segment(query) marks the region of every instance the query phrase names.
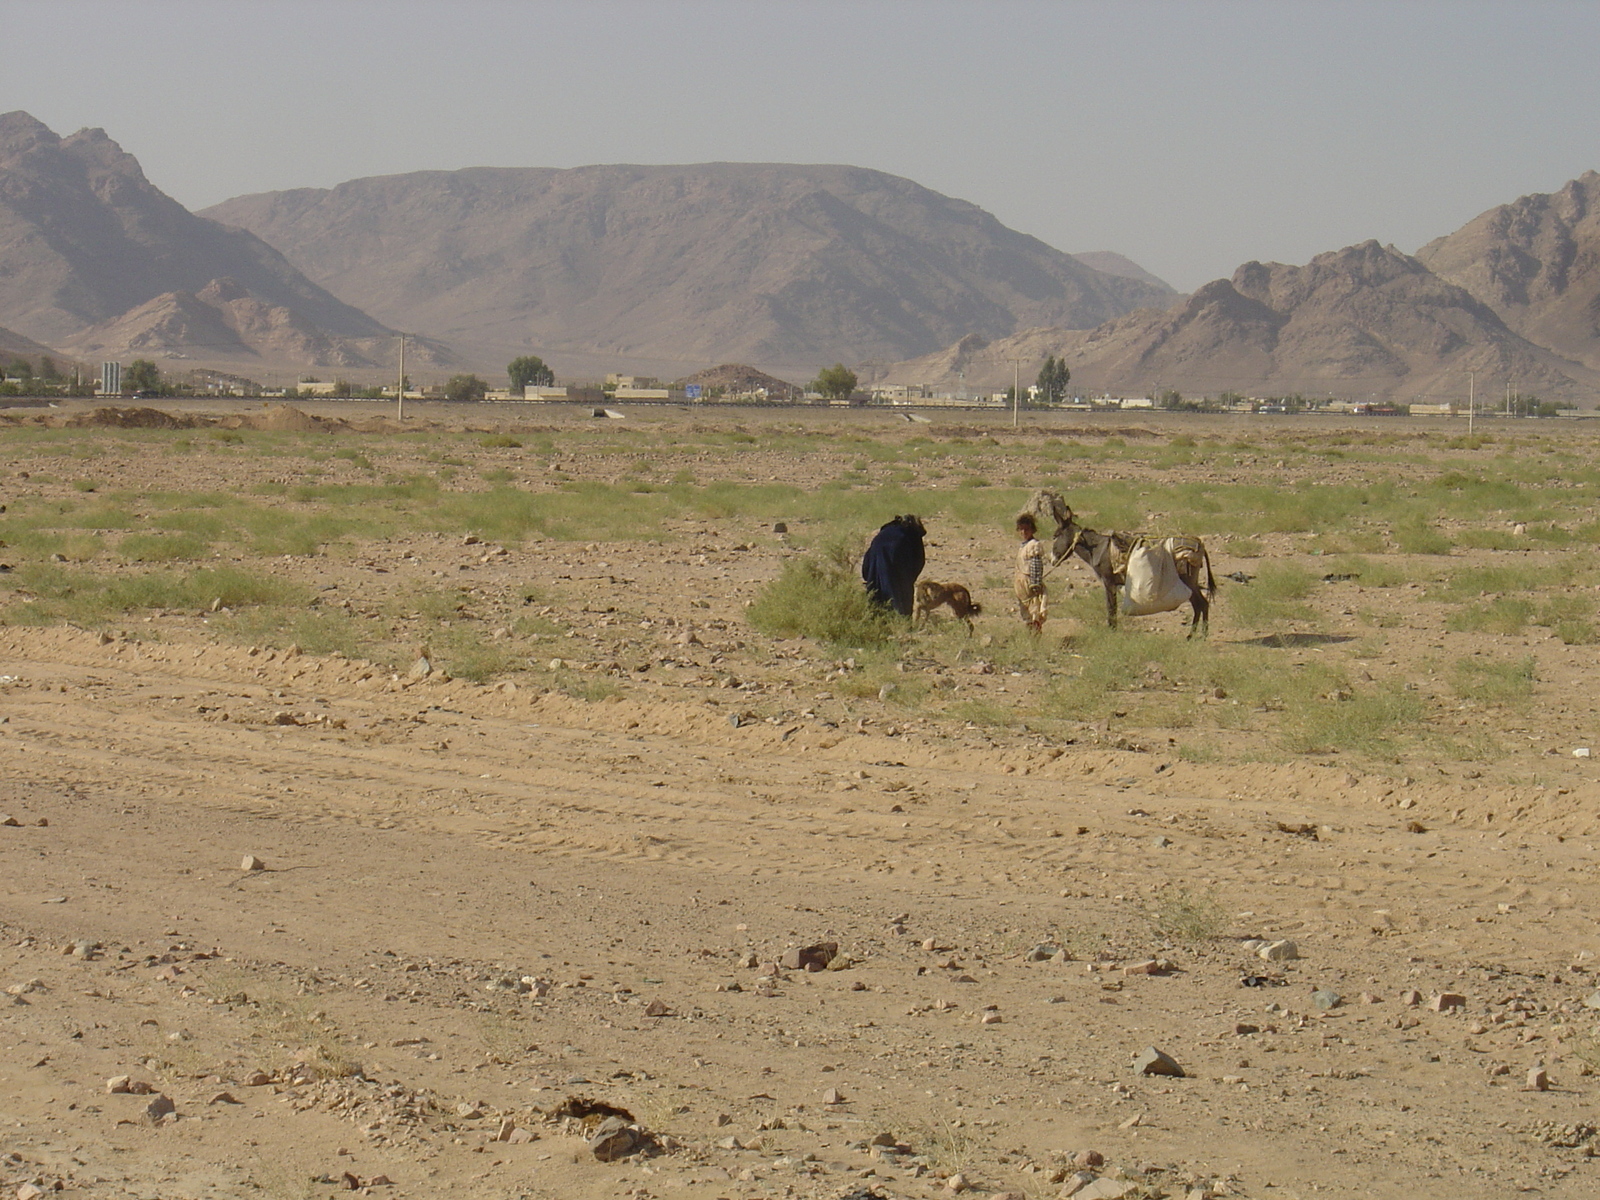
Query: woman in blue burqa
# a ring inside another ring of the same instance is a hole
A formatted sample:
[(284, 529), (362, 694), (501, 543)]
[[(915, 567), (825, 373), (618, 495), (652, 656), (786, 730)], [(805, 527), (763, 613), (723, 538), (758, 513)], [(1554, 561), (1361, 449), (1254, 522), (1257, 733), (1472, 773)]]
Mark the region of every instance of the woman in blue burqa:
[(915, 514), (894, 517), (879, 529), (863, 557), (861, 573), (872, 600), (906, 617), (912, 616), (915, 584), (925, 564), (924, 539), (926, 529)]

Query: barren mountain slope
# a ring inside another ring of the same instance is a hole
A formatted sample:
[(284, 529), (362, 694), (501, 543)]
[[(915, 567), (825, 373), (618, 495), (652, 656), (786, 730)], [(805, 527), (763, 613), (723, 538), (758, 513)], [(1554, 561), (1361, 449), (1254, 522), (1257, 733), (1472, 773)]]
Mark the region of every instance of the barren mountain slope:
[(1142, 281), (1158, 287), (1176, 295), (1176, 291), (1168, 283), (1125, 256), (1111, 251), (1076, 252), (1072, 257), (1098, 271), (1108, 274)]
[(997, 337), (1034, 324), (1086, 328), (1141, 304), (1164, 303), (1171, 290), (1142, 281), (1103, 274), (1037, 240), (1009, 229), (978, 207), (884, 173), (848, 167), (721, 163), (690, 166), (595, 166), (569, 170), (482, 168), (354, 180), (331, 190), (306, 189), (236, 198), (207, 210), (206, 215), (253, 230), (327, 288), (398, 326), (424, 329), (489, 353), (539, 352), (562, 368), (584, 354), (661, 363), (660, 374), (735, 359), (783, 374), (811, 372), (824, 361), (898, 358), (929, 351), (971, 331)]
[(968, 385), (1010, 382), (1009, 359), (1040, 360), (1048, 353), (1067, 358), (1077, 388), (1087, 392), (1144, 393), (1159, 384), (1190, 392), (1241, 391), (1354, 395), (1415, 400), (1464, 397), (1466, 372), (1475, 368), (1483, 380), (1513, 378), (1520, 387), (1554, 398), (1589, 391), (1594, 373), (1531, 344), (1505, 327), (1492, 310), (1462, 289), (1437, 278), (1415, 259), (1371, 241), (1319, 256), (1303, 267), (1253, 262), (1240, 267), (1231, 280), (1216, 280), (1165, 312), (1140, 311), (1087, 331), (1033, 329), (993, 345), (958, 347), (889, 369), (883, 377), (896, 382), (947, 382), (963, 371)]
[(1495, 310), (1508, 326), (1529, 340), (1592, 367), (1600, 368), (1600, 175), (1591, 170), (1552, 194), (1532, 194), (1485, 212), (1454, 233), (1431, 242), (1417, 252), (1417, 258), (1438, 275), (1466, 289)]
[[(28, 336), (70, 346), (88, 327), (114, 321), (166, 293), (200, 293), (215, 281), (226, 280), (267, 308), (290, 310), (295, 321), (330, 338), (388, 339), (391, 333), (367, 315), (337, 299), (301, 275), (282, 256), (251, 234), (196, 216), (148, 182), (136, 160), (98, 129), (84, 130), (63, 139), (20, 110), (0, 116), (0, 320)], [(201, 344), (182, 347), (191, 358), (255, 353), (236, 335), (219, 345)], [(147, 349), (178, 348), (169, 343), (148, 341)]]
[(18, 359), (25, 359), (35, 366), (42, 355), (57, 358), (59, 364), (61, 357), (51, 348), (6, 328), (0, 327), (0, 355), (7, 364)]

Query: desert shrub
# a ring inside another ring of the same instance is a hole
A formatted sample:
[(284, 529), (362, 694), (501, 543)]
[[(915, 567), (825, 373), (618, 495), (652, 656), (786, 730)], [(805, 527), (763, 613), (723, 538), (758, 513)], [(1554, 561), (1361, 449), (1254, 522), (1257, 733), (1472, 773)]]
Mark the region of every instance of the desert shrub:
[(1456, 541), (1460, 546), (1471, 549), (1505, 551), (1516, 549), (1518, 543), (1516, 538), (1509, 530), (1480, 528), (1460, 531), (1456, 536)]
[(507, 434), (494, 434), (483, 437), (478, 444), (485, 448), (494, 449), (498, 448), (517, 449), (523, 448), (523, 443), (517, 438)]
[(1387, 687), (1374, 692), (1357, 694), (1346, 691), (1322, 695), (1284, 711), (1280, 739), (1287, 749), (1299, 753), (1349, 752), (1369, 756), (1393, 757), (1400, 740), (1419, 726), (1425, 713), (1419, 699), (1398, 687)]
[(1221, 937), (1226, 932), (1229, 922), (1227, 914), (1212, 892), (1196, 894), (1182, 888), (1169, 888), (1160, 894), (1152, 918), (1154, 933), (1164, 940), (1190, 946)]
[(0, 619), (11, 624), (46, 624), (69, 619), (92, 625), (113, 615), (145, 609), (204, 609), (215, 603), (234, 608), (250, 605), (303, 605), (310, 599), (305, 589), (282, 580), (232, 568), (204, 568), (184, 573), (157, 571), (133, 575), (104, 575), (53, 563), (33, 564), (18, 572), (17, 584), (28, 598), (7, 607)]
[(1559, 563), (1549, 566), (1517, 564), (1508, 566), (1470, 567), (1454, 572), (1427, 590), (1425, 598), (1449, 601), (1460, 601), (1500, 595), (1536, 592), (1545, 588), (1570, 586), (1574, 572), (1573, 564)]
[(1448, 555), (1452, 548), (1451, 540), (1424, 518), (1414, 517), (1396, 523), (1393, 533), (1396, 544), (1402, 553), (1417, 555)]
[(1499, 596), (1486, 603), (1468, 605), (1450, 614), (1446, 620), (1446, 629), (1452, 632), (1486, 632), (1509, 636), (1521, 633), (1534, 614), (1534, 606), (1531, 601), (1520, 597)]
[(1263, 564), (1259, 574), (1248, 584), (1227, 589), (1227, 604), (1244, 624), (1258, 626), (1277, 622), (1309, 619), (1312, 614), (1304, 602), (1310, 596), (1318, 581), (1309, 571), (1297, 564), (1268, 562)]
[(746, 614), (752, 626), (773, 636), (802, 636), (837, 645), (867, 647), (884, 646), (897, 639), (903, 624), (871, 599), (852, 569), (848, 553), (837, 550), (822, 559), (812, 556), (787, 562), (778, 578), (767, 585)]
[(1452, 686), (1458, 698), (1489, 703), (1516, 703), (1531, 698), (1537, 677), (1535, 658), (1531, 655), (1513, 660), (1491, 660), (1464, 658), (1457, 661), (1452, 670)]
[(246, 609), (212, 618), (212, 625), (234, 643), (282, 649), (295, 645), (308, 654), (325, 655), (337, 653), (351, 659), (362, 659), (392, 667), (400, 665), (399, 647), (385, 647), (380, 639), (388, 630), (375, 622), (369, 622), (339, 609), (308, 608), (296, 606), (265, 606)]
[(210, 542), (195, 535), (131, 534), (120, 539), (117, 548), (119, 555), (130, 562), (154, 563), (202, 559), (210, 555)]

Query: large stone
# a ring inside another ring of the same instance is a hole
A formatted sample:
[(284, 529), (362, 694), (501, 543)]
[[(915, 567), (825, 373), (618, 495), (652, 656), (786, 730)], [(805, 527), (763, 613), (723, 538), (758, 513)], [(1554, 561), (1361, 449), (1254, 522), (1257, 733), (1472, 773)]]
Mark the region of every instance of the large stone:
[(1073, 1200), (1119, 1200), (1135, 1189), (1137, 1185), (1135, 1181), (1100, 1178), (1089, 1184), (1074, 1194)]
[(786, 969), (819, 972), (825, 970), (838, 953), (838, 943), (826, 942), (804, 947), (791, 948), (780, 958), (780, 965)]
[(1436, 1012), (1444, 1012), (1465, 1007), (1466, 1001), (1464, 996), (1456, 993), (1444, 992), (1433, 997), (1429, 1002), (1428, 1007)]
[(1282, 939), (1271, 942), (1258, 951), (1258, 956), (1267, 961), (1285, 961), (1294, 960), (1300, 957), (1297, 946), (1292, 940)]
[(163, 1119), (176, 1112), (176, 1107), (173, 1101), (163, 1094), (158, 1094), (149, 1102), (145, 1110), (147, 1118), (153, 1123), (160, 1123)]
[(612, 1116), (603, 1121), (587, 1143), (597, 1161), (610, 1162), (628, 1156), (638, 1148), (640, 1141), (638, 1130), (619, 1117)]
[(1134, 1065), (1139, 1074), (1173, 1077), (1185, 1077), (1185, 1071), (1172, 1057), (1150, 1045), (1136, 1060)]
[(1313, 1005), (1320, 1010), (1327, 1011), (1340, 1006), (1343, 1002), (1342, 995), (1331, 989), (1323, 988), (1313, 992), (1311, 997)]

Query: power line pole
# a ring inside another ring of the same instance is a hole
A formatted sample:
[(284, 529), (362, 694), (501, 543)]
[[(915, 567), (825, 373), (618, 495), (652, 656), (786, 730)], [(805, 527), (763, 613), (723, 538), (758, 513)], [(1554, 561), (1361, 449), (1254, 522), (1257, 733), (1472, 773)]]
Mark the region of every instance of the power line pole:
[(405, 356), (406, 334), (400, 332), (399, 363), (399, 376), (397, 390), (397, 413), (396, 418), (397, 422), (403, 422), (404, 416), (403, 408), (405, 385)]
[(1475, 410), (1475, 370), (1469, 370), (1469, 436), (1471, 436), (1473, 427), (1473, 418)]
[(1013, 429), (1018, 428), (1019, 422), (1020, 390), (1020, 359), (1013, 359), (1014, 369), (1013, 408)]

